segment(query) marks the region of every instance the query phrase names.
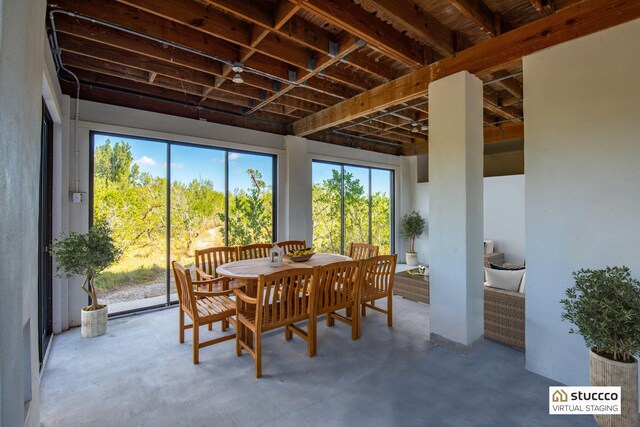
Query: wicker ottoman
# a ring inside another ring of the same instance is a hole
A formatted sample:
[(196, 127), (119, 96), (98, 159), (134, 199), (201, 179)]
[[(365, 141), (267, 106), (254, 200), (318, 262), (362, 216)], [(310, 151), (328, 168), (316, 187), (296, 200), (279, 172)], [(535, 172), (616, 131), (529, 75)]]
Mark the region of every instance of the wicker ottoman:
[(429, 304), (429, 277), (425, 276), (411, 275), (405, 272), (395, 273), (393, 292), (394, 295), (398, 295), (411, 300)]

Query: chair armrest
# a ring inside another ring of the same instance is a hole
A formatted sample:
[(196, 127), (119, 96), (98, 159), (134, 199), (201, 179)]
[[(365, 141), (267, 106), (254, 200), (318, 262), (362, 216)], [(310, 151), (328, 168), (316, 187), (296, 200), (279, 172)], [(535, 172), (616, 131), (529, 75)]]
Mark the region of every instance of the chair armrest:
[(233, 292), (229, 290), (222, 290), (218, 291), (194, 291), (194, 296), (197, 298), (201, 297), (222, 296), (227, 296), (229, 295)]
[(225, 291), (229, 290), (229, 285), (230, 279), (227, 277), (221, 277), (217, 278), (213, 278), (205, 280), (195, 280), (191, 283), (197, 287), (206, 286), (209, 292), (213, 291), (213, 285), (217, 283), (222, 282), (222, 290)]
[(210, 280), (214, 278), (213, 276), (205, 272), (200, 268), (196, 266), (195, 269), (197, 273), (197, 275), (205, 280)]
[(240, 290), (236, 288), (233, 292), (237, 299), (237, 300), (241, 300), (249, 304), (256, 305), (257, 305), (257, 298), (254, 298), (250, 297)]

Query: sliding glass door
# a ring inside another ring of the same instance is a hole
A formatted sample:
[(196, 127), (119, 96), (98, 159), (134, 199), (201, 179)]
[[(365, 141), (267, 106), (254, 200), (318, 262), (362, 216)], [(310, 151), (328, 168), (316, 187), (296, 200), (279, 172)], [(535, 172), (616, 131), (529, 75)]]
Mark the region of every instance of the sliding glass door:
[(381, 169), (314, 161), (313, 166), (312, 214), (313, 224), (313, 246), (319, 252), (346, 253), (351, 242), (371, 243), (379, 246), (381, 254), (393, 253), (393, 171)]
[(93, 223), (107, 223), (112, 229), (117, 245), (123, 249), (123, 255), (119, 261), (96, 278), (99, 298), (110, 305), (110, 313), (125, 312), (153, 306), (165, 305), (176, 300), (175, 287), (169, 261), (177, 261), (188, 267), (193, 266), (195, 250), (208, 247), (274, 240), (274, 192), (275, 156), (231, 151), (225, 149), (109, 134), (93, 133)]

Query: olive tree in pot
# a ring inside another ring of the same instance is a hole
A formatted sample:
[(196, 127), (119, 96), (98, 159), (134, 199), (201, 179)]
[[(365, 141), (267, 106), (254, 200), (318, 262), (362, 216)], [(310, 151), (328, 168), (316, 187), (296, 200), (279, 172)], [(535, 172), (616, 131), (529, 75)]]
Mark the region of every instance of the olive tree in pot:
[(110, 229), (104, 225), (92, 226), (86, 235), (73, 232), (67, 234), (62, 233), (59, 239), (53, 241), (50, 253), (56, 257), (58, 277), (70, 277), (74, 275), (81, 275), (85, 277), (81, 289), (90, 296), (90, 305), (83, 308), (81, 315), (81, 329), (83, 337), (95, 337), (105, 333), (107, 326), (108, 310), (106, 305), (98, 303), (94, 280), (95, 276), (113, 264), (121, 256), (121, 251), (114, 244)]
[(409, 249), (406, 254), (406, 263), (413, 266), (417, 265), (417, 254), (414, 247), (415, 241), (424, 231), (426, 224), (426, 220), (416, 211), (414, 211), (409, 214), (405, 214), (401, 220), (400, 229), (401, 236), (407, 240), (409, 244)]
[(632, 278), (629, 267), (622, 267), (609, 267), (598, 270), (581, 270), (572, 274), (576, 285), (566, 290), (567, 298), (560, 301), (564, 308), (562, 318), (574, 324), (578, 328), (569, 332), (581, 334), (590, 350), (590, 381), (592, 386), (621, 386), (621, 415), (595, 415), (596, 420), (600, 426), (638, 426), (638, 362), (636, 358), (640, 353), (640, 282)]

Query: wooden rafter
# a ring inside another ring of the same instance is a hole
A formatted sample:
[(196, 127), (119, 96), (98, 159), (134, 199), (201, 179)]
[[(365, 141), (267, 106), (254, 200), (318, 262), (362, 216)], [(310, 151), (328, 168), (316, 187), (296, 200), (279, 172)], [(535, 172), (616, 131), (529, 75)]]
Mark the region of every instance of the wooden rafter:
[(538, 13), (542, 16), (548, 16), (554, 13), (555, 11), (553, 0), (530, 0), (532, 4)]
[(500, 15), (495, 13), (481, 0), (449, 0), (462, 14), (472, 21), (486, 34), (491, 37), (498, 36), (509, 28), (508, 24), (502, 19)]
[(575, 4), (544, 18), (472, 47), (462, 52), (429, 65), (328, 108), (299, 120), (292, 125), (294, 134), (300, 136), (308, 135), (404, 102), (427, 95), (429, 82), (466, 70), (479, 75), (494, 72), (519, 61), (524, 56), (554, 45), (602, 30), (640, 17), (640, 2), (633, 0), (593, 0)]
[[(300, 4), (302, 8), (316, 15), (358, 37), (392, 57), (411, 66), (420, 66), (424, 64), (424, 58), (423, 49), (420, 45), (367, 12), (351, 1), (327, 0), (289, 0), (293, 3)], [(215, 0), (215, 4), (222, 1)]]

